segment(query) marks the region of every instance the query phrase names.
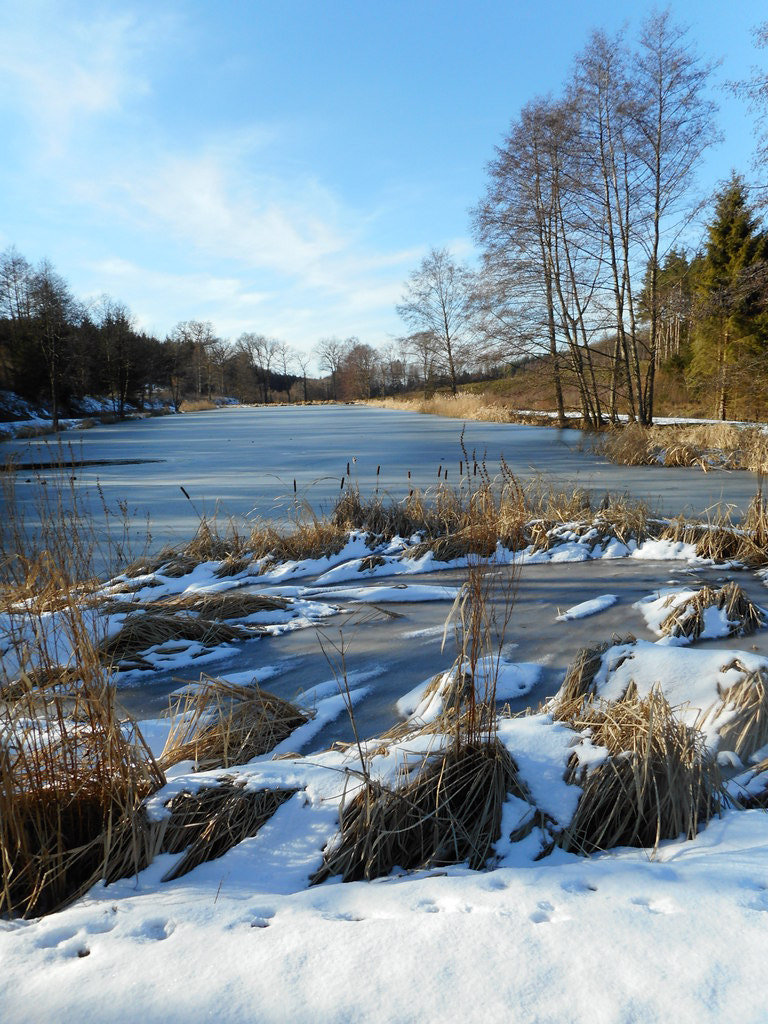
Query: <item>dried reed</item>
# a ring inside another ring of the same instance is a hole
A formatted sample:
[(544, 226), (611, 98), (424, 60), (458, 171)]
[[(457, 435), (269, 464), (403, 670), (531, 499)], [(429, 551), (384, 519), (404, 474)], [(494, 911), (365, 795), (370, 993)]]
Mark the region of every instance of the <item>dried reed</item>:
[(246, 618), (256, 613), (276, 611), (282, 611), (290, 606), (290, 601), (286, 598), (236, 591), (236, 592), (189, 594), (161, 599), (151, 605), (145, 605), (141, 607), (176, 611), (197, 612), (203, 619), (212, 620), (226, 619), (228, 620)]
[[(750, 600), (741, 587), (734, 581), (728, 581), (721, 589), (704, 585), (689, 599), (673, 608), (661, 622), (659, 627), (663, 635), (678, 637), (684, 636), (694, 640), (699, 638), (704, 628), (707, 609), (714, 608), (726, 612), (730, 636), (748, 635), (765, 625), (765, 617), (761, 608)], [(670, 605), (675, 601), (675, 595), (671, 595), (665, 604)]]
[(151, 663), (145, 661), (139, 656), (150, 648), (172, 641), (193, 641), (209, 647), (228, 642), (241, 641), (259, 631), (259, 627), (250, 627), (231, 625), (190, 615), (182, 615), (153, 610), (137, 612), (127, 617), (118, 633), (108, 638), (101, 646), (100, 655), (105, 661), (113, 663), (119, 668), (138, 666), (152, 668)]
[(163, 877), (161, 881), (166, 882), (181, 877), (202, 863), (216, 859), (247, 838), (254, 837), (281, 805), (295, 793), (295, 789), (262, 790), (252, 791), (245, 788), (245, 782), (223, 778), (215, 786), (202, 788), (197, 793), (181, 792), (166, 805), (171, 814), (165, 825), (162, 840), (161, 853), (187, 852)]
[(192, 760), (197, 771), (243, 764), (255, 757), (264, 755), (312, 717), (311, 713), (256, 686), (242, 686), (202, 675), (199, 683), (171, 701), (169, 712), (172, 721), (169, 735), (158, 761), (164, 770), (181, 761)]
[(679, 837), (694, 838), (699, 827), (720, 811), (725, 800), (715, 759), (707, 751), (702, 734), (679, 721), (658, 688), (644, 699), (629, 694), (619, 702), (585, 703), (569, 722), (574, 729), (587, 731), (593, 745), (607, 748), (607, 759), (585, 772), (574, 753), (569, 764), (568, 781), (580, 783), (583, 791), (574, 817), (557, 841), (564, 849), (586, 855), (620, 846), (638, 846), (655, 849), (660, 841)]
[(736, 668), (744, 673), (744, 678), (720, 694), (720, 699), (702, 714), (696, 724), (702, 730), (707, 723), (724, 718), (724, 723), (718, 728), (721, 749), (734, 751), (743, 761), (768, 744), (768, 673), (764, 668), (750, 673), (736, 658), (722, 670)]
[(344, 881), (369, 880), (388, 874), (396, 867), (413, 870), (468, 861), (471, 868), (480, 869), (485, 865), (499, 836), (502, 806), (509, 792), (524, 798), (524, 789), (517, 777), (516, 765), (506, 748), (495, 740), (477, 745), (464, 745), (428, 759), (404, 781), (390, 788), (367, 778), (358, 793), (341, 808), (339, 839), (326, 849), (323, 865), (311, 878), (311, 884), (317, 884), (332, 876), (341, 875)]
[(636, 644), (636, 639), (631, 633), (624, 637), (614, 635), (611, 640), (601, 642), (596, 645), (579, 649), (574, 659), (569, 665), (563, 682), (555, 697), (550, 700), (548, 707), (554, 719), (560, 721), (570, 721), (581, 709), (586, 698), (595, 695), (595, 678), (601, 666), (604, 654), (614, 646)]
[(100, 879), (108, 880), (141, 869), (147, 861), (146, 834), (140, 823), (140, 801), (165, 783), (164, 777), (135, 726), (127, 730), (116, 715), (113, 688), (94, 689), (81, 685), (62, 696), (31, 689), (12, 703), (0, 704), (0, 849), (2, 856), (2, 889), (0, 893), (0, 915), (40, 915), (59, 909), (83, 893)]

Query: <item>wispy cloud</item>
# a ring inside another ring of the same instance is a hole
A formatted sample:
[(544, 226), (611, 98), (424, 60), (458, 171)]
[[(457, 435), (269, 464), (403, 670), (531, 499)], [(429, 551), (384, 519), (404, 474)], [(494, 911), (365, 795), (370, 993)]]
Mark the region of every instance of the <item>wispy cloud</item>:
[[(292, 335), (305, 347), (322, 334), (375, 332), (382, 322), (392, 322), (404, 279), (424, 253), (416, 249), (390, 249), (376, 241), (379, 230), (392, 214), (387, 187), (356, 206), (343, 200), (339, 186), (321, 180), (307, 163), (297, 125), (251, 119), (222, 130), (200, 121), (193, 137), (179, 138), (161, 119), (159, 98), (153, 91), (152, 61), (161, 44), (168, 59), (177, 58), (185, 28), (162, 23), (165, 14), (115, 12), (104, 6), (62, 5), (30, 0), (0, 33), (0, 104), (15, 116), (17, 131), (25, 133), (17, 180), (27, 154), (34, 153), (32, 189), (44, 190), (48, 216), (69, 226), (73, 243), (67, 251), (110, 253), (107, 259), (82, 261), (82, 275), (97, 292), (108, 291), (129, 304), (143, 327), (164, 333), (180, 318), (212, 319), (223, 335), (253, 328)], [(73, 267), (61, 265), (62, 274), (69, 277)]]
[(151, 40), (151, 26), (134, 15), (98, 9), (88, 17), (67, 17), (59, 4), (30, 0), (7, 15), (0, 37), (0, 103), (23, 115), (30, 133), (49, 156), (63, 154), (74, 130), (95, 117), (115, 114), (129, 99), (134, 100), (150, 91), (149, 78), (144, 70), (142, 57)]

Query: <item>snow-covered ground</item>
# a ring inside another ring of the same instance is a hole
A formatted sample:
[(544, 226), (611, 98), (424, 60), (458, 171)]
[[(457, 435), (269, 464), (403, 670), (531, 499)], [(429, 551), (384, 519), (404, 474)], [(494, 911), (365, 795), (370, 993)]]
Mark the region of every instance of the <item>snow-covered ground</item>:
[[(267, 756), (228, 771), (252, 790), (269, 787), (296, 789), (257, 835), (175, 881), (161, 881), (179, 855), (164, 854), (137, 877), (95, 888), (69, 908), (37, 921), (0, 921), (0, 1018), (5, 1022), (266, 1021), (411, 1021), (756, 1022), (768, 1019), (763, 964), (768, 947), (768, 818), (763, 810), (726, 810), (691, 840), (664, 840), (656, 851), (622, 848), (585, 858), (558, 849), (537, 860), (556, 828), (569, 824), (581, 789), (565, 781), (567, 761), (578, 747), (598, 761), (601, 753), (545, 708), (524, 718), (500, 718), (498, 737), (512, 755), (531, 800), (507, 797), (499, 840), (486, 870), (470, 871), (466, 864), (388, 876), (371, 882), (308, 884), (336, 833), (342, 792), (353, 790), (361, 767), (357, 746), (333, 749), (325, 742), (346, 716), (344, 699), (328, 665), (324, 676), (303, 687), (300, 698), (316, 715)], [(629, 626), (647, 636), (607, 648), (594, 679), (598, 696), (616, 700), (633, 681), (641, 695), (659, 686), (682, 719), (692, 725), (706, 711), (706, 743), (733, 775), (732, 788), (756, 787), (752, 766), (766, 751), (739, 758), (722, 744), (719, 731), (734, 714), (722, 697), (750, 672), (768, 671), (766, 633), (724, 639), (730, 624), (719, 615), (706, 622), (703, 645), (681, 646), (657, 636), (662, 613), (682, 601), (707, 574), (716, 574), (683, 545), (605, 541), (565, 525), (550, 550), (521, 555), (520, 607), (499, 658), (498, 701), (530, 700), (544, 684), (552, 694), (565, 673), (551, 661), (558, 632), (575, 648)], [(440, 734), (419, 731), (442, 711), (452, 658), (440, 626), (461, 585), (462, 562), (441, 566), (429, 555), (410, 560), (397, 540), (380, 547), (380, 563), (366, 569), (361, 560), (371, 554), (358, 534), (334, 557), (276, 567), (266, 574), (220, 579), (212, 562), (178, 578), (158, 571), (112, 588), (112, 600), (141, 602), (240, 591), (281, 597), (287, 607), (242, 619), (242, 628), (267, 630), (259, 638), (199, 651), (194, 645), (142, 652), (153, 670), (120, 675), (126, 697), (146, 678), (224, 669), (232, 681), (276, 682), (287, 665), (249, 669), (250, 651), (280, 647), (358, 615), (381, 616), (386, 640), (348, 673), (349, 699), (362, 721), (386, 684), (391, 721), (408, 720), (412, 729), (396, 740), (364, 739), (371, 774), (385, 781), (441, 743)], [(151, 799), (150, 813), (158, 816), (171, 795), (221, 778), (222, 770), (196, 774), (186, 761), (168, 772), (168, 785)], [(415, 686), (392, 669), (427, 650), (431, 667)], [(144, 736), (159, 751), (168, 729), (167, 720), (142, 721)], [(123, 606), (94, 626), (115, 634), (128, 614)], [(536, 808), (546, 816), (517, 843), (510, 839)], [(734, 575), (758, 599), (765, 585), (754, 573)], [(503, 576), (515, 559), (499, 548), (496, 569)], [(557, 574), (579, 580), (570, 591), (557, 591)], [(636, 573), (632, 600), (622, 585), (622, 574)]]

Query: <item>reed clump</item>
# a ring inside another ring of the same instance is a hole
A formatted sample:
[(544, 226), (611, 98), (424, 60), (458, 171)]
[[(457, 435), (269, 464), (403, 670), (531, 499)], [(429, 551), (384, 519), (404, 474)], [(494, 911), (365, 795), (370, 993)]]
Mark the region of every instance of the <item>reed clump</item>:
[(184, 791), (176, 795), (166, 806), (169, 816), (161, 826), (162, 832), (160, 852), (175, 854), (184, 851), (184, 855), (162, 878), (163, 882), (174, 880), (188, 873), (200, 864), (216, 859), (241, 842), (256, 835), (282, 804), (295, 794), (296, 789), (263, 789), (252, 791), (247, 788), (244, 780), (222, 778), (213, 786), (207, 786), (194, 793)]
[(197, 613), (202, 619), (213, 620), (229, 620), (247, 618), (255, 614), (260, 613), (286, 610), (290, 605), (290, 600), (282, 597), (236, 591), (232, 592), (194, 593), (160, 599), (152, 604), (141, 605), (145, 609), (152, 607), (166, 610)]
[(205, 647), (212, 647), (219, 644), (242, 641), (261, 631), (257, 626), (230, 625), (224, 622), (188, 614), (179, 614), (161, 609), (154, 608), (150, 610), (135, 612), (126, 617), (119, 631), (102, 643), (99, 654), (103, 661), (122, 670), (137, 668), (152, 668), (152, 664), (141, 656), (150, 649), (172, 642), (196, 642)]
[(573, 661), (569, 664), (564, 681), (555, 697), (550, 700), (548, 707), (555, 721), (570, 721), (581, 709), (586, 699), (594, 696), (596, 692), (596, 676), (601, 667), (605, 653), (614, 646), (632, 645), (636, 643), (636, 639), (631, 633), (624, 637), (614, 635), (611, 640), (601, 642), (592, 646), (579, 649)]
[(113, 687), (92, 688), (81, 684), (62, 695), (33, 689), (0, 706), (0, 849), (2, 864), (0, 915), (35, 916), (52, 912), (68, 904), (100, 880), (110, 881), (142, 869), (150, 858), (151, 837), (140, 812), (141, 801), (164, 784), (164, 777), (135, 726), (127, 729), (116, 713)]
[(244, 764), (252, 759), (270, 752), (297, 728), (309, 721), (313, 713), (262, 689), (258, 685), (244, 686), (202, 675), (199, 682), (171, 700), (169, 711), (171, 722), (169, 734), (158, 762), (164, 770), (182, 761), (193, 760), (195, 772)]
[(703, 729), (709, 722), (723, 720), (718, 730), (721, 749), (735, 752), (740, 759), (746, 760), (768, 744), (768, 672), (763, 668), (750, 672), (737, 658), (724, 667), (723, 672), (734, 668), (744, 673), (743, 679), (720, 694), (720, 699), (702, 714), (696, 726)]
[(676, 543), (680, 542), (692, 545), (699, 557), (716, 562), (736, 562), (751, 566), (759, 566), (768, 563), (768, 508), (762, 492), (758, 491), (752, 498), (742, 521), (737, 523), (734, 519), (735, 509), (730, 506), (718, 506), (708, 511), (705, 522), (692, 522), (681, 516), (669, 520), (660, 533), (660, 537)]
[[(721, 587), (702, 586), (695, 594), (685, 601), (677, 604), (661, 622), (659, 627), (663, 636), (686, 637), (693, 641), (700, 637), (706, 623), (706, 614), (710, 607), (725, 612), (729, 628), (728, 636), (748, 635), (765, 626), (765, 615), (760, 607), (750, 600), (742, 588), (734, 581), (730, 581)], [(671, 605), (676, 599), (676, 594), (667, 599), (667, 605)]]
[(747, 427), (724, 423), (657, 425), (645, 427), (633, 422), (624, 426), (614, 426), (599, 436), (597, 448), (612, 461), (623, 465), (662, 465), (670, 467), (697, 467), (706, 472), (711, 469), (747, 470), (763, 474), (768, 468), (768, 435), (761, 427)]
[(490, 743), (464, 745), (427, 759), (414, 773), (393, 786), (387, 786), (367, 778), (358, 793), (343, 805), (340, 817), (340, 840), (326, 851), (322, 867), (310, 878), (313, 885), (339, 874), (344, 881), (369, 880), (388, 874), (396, 867), (413, 870), (468, 861), (471, 868), (480, 869), (486, 864), (500, 835), (501, 813), (507, 794), (525, 795), (512, 757), (503, 745), (496, 740)]
[(606, 748), (606, 759), (586, 770), (580, 764), (576, 752), (570, 759), (567, 780), (580, 785), (583, 791), (574, 816), (557, 841), (563, 849), (587, 855), (620, 846), (636, 846), (655, 849), (662, 840), (681, 837), (692, 839), (700, 828), (723, 809), (725, 798), (716, 762), (707, 750), (702, 733), (678, 720), (659, 689), (654, 689), (644, 700), (630, 692), (617, 702), (585, 702), (569, 723), (574, 730), (586, 732), (594, 746)]

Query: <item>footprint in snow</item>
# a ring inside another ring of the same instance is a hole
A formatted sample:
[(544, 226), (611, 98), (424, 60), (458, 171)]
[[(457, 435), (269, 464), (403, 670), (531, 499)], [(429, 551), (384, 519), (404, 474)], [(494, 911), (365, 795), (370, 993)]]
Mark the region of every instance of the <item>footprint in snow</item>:
[(130, 937), (140, 942), (149, 941), (162, 941), (168, 938), (175, 930), (175, 922), (158, 919), (144, 921), (134, 932), (130, 933)]
[(529, 920), (534, 924), (549, 923), (555, 923), (570, 920), (570, 916), (563, 911), (557, 908), (549, 901), (544, 900), (537, 903), (537, 909), (529, 916)]
[(676, 913), (678, 909), (676, 905), (670, 900), (666, 899), (655, 899), (638, 897), (630, 901), (632, 904), (645, 909), (650, 913), (656, 915), (670, 915)]

